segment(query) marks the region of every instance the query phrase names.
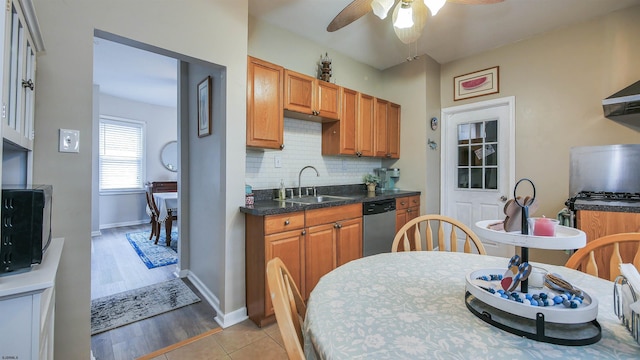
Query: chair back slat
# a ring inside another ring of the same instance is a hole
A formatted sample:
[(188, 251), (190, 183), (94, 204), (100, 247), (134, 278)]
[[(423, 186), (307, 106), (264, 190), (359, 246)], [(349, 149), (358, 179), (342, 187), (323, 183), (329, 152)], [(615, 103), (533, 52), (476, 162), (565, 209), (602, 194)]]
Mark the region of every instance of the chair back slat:
[[(426, 251), (434, 251), (433, 227), (431, 221), (438, 222), (437, 227), (437, 238), (438, 250), (443, 251), (458, 251), (458, 233), (460, 232), (465, 235), (464, 244), (464, 252), (471, 253), (475, 250), (479, 254), (485, 255), (486, 252), (482, 243), (477, 235), (465, 225), (457, 220), (442, 215), (432, 214), (417, 217), (409, 221), (399, 229), (394, 238), (391, 251), (394, 252), (400, 251), (421, 250), (420, 225), (425, 224)], [(450, 226), (452, 230), (446, 234), (445, 229)], [(411, 244), (412, 240), (416, 242), (412, 248)], [(413, 233), (413, 238), (408, 235)]]
[[(623, 233), (604, 236), (587, 243), (586, 246), (576, 251), (567, 261), (565, 265), (566, 267), (579, 270), (598, 277), (613, 281), (620, 273), (619, 266), (623, 263), (632, 263), (636, 268), (640, 269), (640, 232)], [(625, 253), (621, 252), (621, 249), (625, 249)]]
[[(426, 228), (425, 232), (426, 236), (426, 245), (427, 251), (433, 251), (433, 240), (432, 229), (431, 225), (429, 221), (426, 221)], [(402, 229), (399, 231), (402, 232)]]
[(276, 257), (271, 260), (267, 263), (267, 280), (277, 322), (283, 341), (285, 349), (290, 360), (304, 360), (303, 341), (302, 327), (306, 312), (306, 307), (298, 289), (293, 279), (288, 270), (280, 258)]
[(450, 244), (450, 251), (453, 252), (457, 252), (457, 234), (455, 230), (455, 227), (451, 227), (450, 232), (449, 242)]

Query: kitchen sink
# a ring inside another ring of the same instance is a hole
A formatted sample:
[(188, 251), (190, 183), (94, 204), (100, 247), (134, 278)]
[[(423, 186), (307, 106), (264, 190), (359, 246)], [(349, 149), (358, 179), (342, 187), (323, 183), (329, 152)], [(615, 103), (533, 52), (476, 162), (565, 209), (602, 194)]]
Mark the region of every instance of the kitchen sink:
[(285, 202), (300, 204), (315, 204), (333, 202), (349, 200), (353, 198), (347, 197), (336, 196), (330, 195), (320, 195), (318, 196), (307, 196), (290, 198), (285, 200)]

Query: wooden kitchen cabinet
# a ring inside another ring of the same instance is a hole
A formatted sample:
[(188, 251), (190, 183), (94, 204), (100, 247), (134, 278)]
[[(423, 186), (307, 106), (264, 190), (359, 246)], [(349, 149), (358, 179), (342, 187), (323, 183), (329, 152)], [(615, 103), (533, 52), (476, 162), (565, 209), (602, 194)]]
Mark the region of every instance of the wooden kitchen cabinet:
[(342, 108), (340, 122), (327, 122), (323, 123), (322, 141), (322, 155), (342, 155), (373, 156), (374, 132), (373, 134), (374, 116), (374, 97), (348, 89), (342, 87), (341, 94), (341, 106)]
[(355, 259), (362, 257), (362, 204), (352, 204), (344, 206), (307, 210), (306, 214), (307, 232), (305, 242), (305, 285), (304, 298), (308, 298), (311, 292), (322, 276), (339, 266)]
[(305, 216), (303, 211), (285, 214), (261, 216), (246, 215), (245, 222), (246, 244), (245, 254), (246, 270), (246, 292), (247, 310), (249, 318), (260, 326), (266, 325), (275, 321), (273, 309), (267, 284), (266, 271), (266, 263), (275, 257), (280, 257), (289, 270), (296, 284), (302, 293), (305, 289), (304, 278), (304, 260)]
[[(397, 198), (396, 201), (396, 233), (408, 222), (413, 219), (420, 215), (420, 198), (419, 194), (414, 196)], [(413, 236), (414, 235), (410, 234), (410, 243), (413, 244)], [(399, 250), (403, 249), (402, 242), (399, 246)]]
[(374, 156), (388, 158), (399, 158), (400, 154), (400, 105), (381, 99), (376, 98), (375, 103), (374, 143)]
[(284, 130), (283, 96), (284, 76), (284, 68), (280, 66), (252, 57), (248, 57), (247, 86), (247, 115), (246, 146), (271, 149), (280, 149), (284, 148), (283, 138)]
[[(640, 232), (640, 213), (584, 210), (578, 210), (576, 213), (576, 227), (586, 233), (587, 243), (601, 237), (614, 234), (632, 232)], [(624, 262), (630, 262), (633, 258), (638, 247), (638, 244), (620, 244), (620, 253)], [(602, 259), (598, 263), (608, 263), (612, 253), (612, 249), (605, 249), (597, 255)], [(609, 267), (599, 268), (599, 276), (609, 278)]]
[(308, 116), (316, 116), (325, 120), (340, 120), (340, 87), (334, 84), (330, 83), (302, 74), (289, 70), (285, 70), (284, 74), (285, 78), (284, 91), (285, 97), (284, 108), (289, 116), (306, 120), (314, 119)]

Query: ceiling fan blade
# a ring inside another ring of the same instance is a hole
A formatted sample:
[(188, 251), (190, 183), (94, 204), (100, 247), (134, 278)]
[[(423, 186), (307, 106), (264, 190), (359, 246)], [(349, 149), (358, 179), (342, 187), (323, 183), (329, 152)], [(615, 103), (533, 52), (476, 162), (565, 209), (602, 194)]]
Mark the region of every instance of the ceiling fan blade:
[(447, 2), (459, 4), (470, 5), (482, 5), (498, 3), (505, 1), (503, 0), (447, 0)]
[(354, 0), (341, 11), (332, 21), (327, 27), (327, 32), (333, 32), (340, 29), (345, 26), (348, 25), (361, 17), (365, 15), (372, 10), (371, 5), (372, 0)]

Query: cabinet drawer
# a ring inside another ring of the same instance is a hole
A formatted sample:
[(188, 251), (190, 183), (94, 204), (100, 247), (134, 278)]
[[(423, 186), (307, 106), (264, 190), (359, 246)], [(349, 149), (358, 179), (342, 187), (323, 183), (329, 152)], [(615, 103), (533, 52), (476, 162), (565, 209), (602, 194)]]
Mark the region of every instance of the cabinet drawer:
[(306, 221), (307, 227), (323, 224), (326, 224), (334, 222), (358, 217), (362, 217), (362, 203), (348, 205), (338, 206), (318, 209), (306, 210)]
[(277, 215), (273, 215), (265, 216), (264, 227), (265, 233), (266, 235), (280, 232), (298, 229), (302, 229), (304, 226), (304, 221), (305, 219), (304, 212), (296, 212), (294, 213), (290, 213)]
[(396, 198), (396, 209), (399, 210), (408, 209), (406, 208), (418, 206), (420, 205), (420, 195), (414, 195), (416, 196), (402, 197)]

